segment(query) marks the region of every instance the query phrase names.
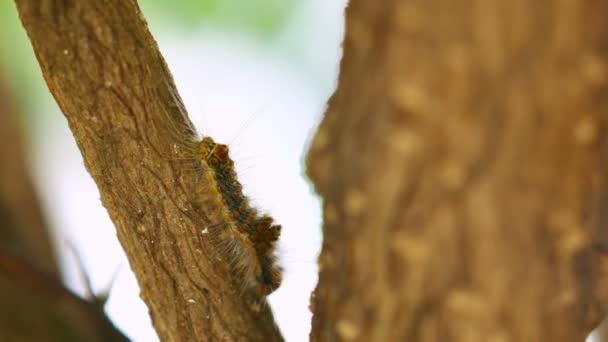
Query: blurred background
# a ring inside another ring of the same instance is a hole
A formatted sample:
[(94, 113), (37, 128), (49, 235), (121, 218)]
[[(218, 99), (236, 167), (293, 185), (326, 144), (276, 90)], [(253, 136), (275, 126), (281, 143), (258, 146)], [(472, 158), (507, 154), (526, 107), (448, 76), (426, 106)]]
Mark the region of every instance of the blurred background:
[[(316, 259), (320, 245), (320, 203), (304, 174), (304, 153), (329, 97), (335, 88), (342, 41), (344, 0), (140, 0), (139, 4), (173, 74), (181, 96), (199, 132), (229, 145), (245, 190), (259, 208), (271, 214), (283, 227), (280, 253), (286, 270), (283, 286), (268, 298), (280, 327), (287, 341), (307, 341), (310, 327), (309, 296), (317, 280)], [(116, 237), (115, 229), (100, 201), (98, 190), (87, 172), (65, 119), (48, 91), (12, 1), (1, 1), (0, 9), (0, 76), (8, 86), (19, 108), (30, 167), (47, 220), (53, 229), (52, 236), (62, 267), (63, 278), (67, 286), (77, 294), (84, 295), (86, 290), (74, 255), (68, 246), (73, 245), (83, 262), (85, 271), (91, 279), (94, 292), (101, 293), (106, 290), (114, 278), (106, 311), (114, 323), (134, 341), (158, 341), (145, 306), (139, 298), (139, 289)]]
[[(304, 152), (336, 83), (343, 31), (343, 11), (347, 0), (139, 0), (140, 6), (173, 74), (181, 96), (200, 134), (212, 136), (216, 141), (229, 144), (246, 192), (260, 209), (269, 213), (284, 226), (281, 241), (281, 259), (286, 270), (283, 285), (268, 298), (286, 341), (307, 341), (310, 328), (309, 297), (317, 279), (316, 260), (320, 245), (320, 203), (304, 174)], [(73, 245), (82, 260), (95, 292), (102, 293), (112, 284), (106, 312), (115, 324), (134, 341), (158, 341), (144, 304), (139, 298), (138, 286), (116, 237), (115, 230), (99, 199), (98, 190), (85, 169), (79, 152), (65, 120), (48, 91), (12, 1), (0, 1), (0, 81), (8, 86), (19, 108), (30, 167), (59, 258), (65, 283), (75, 293), (84, 296), (86, 292), (74, 254), (68, 246)]]

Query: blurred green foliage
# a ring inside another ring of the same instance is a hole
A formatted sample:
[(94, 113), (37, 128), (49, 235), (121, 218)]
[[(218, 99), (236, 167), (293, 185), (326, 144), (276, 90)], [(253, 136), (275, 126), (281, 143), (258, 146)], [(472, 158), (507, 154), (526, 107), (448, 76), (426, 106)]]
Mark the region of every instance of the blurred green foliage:
[[(197, 30), (212, 30), (238, 32), (247, 35), (252, 35), (259, 40), (272, 40), (281, 29), (291, 13), (297, 5), (296, 0), (138, 0), (153, 33), (170, 33), (178, 35)], [(9, 85), (26, 112), (31, 113), (40, 111), (39, 101), (49, 101), (50, 97), (40, 74), (40, 70), (29, 42), (19, 20), (13, 0), (0, 1), (0, 75), (8, 79)]]
[(262, 39), (269, 39), (280, 29), (287, 18), (296, 5), (296, 0), (140, 0), (139, 3), (149, 21), (172, 25), (172, 27), (191, 28), (201, 25), (210, 28), (233, 31), (241, 31), (256, 35)]
[(40, 70), (29, 42), (18, 18), (17, 12), (13, 1), (0, 1), (0, 77), (5, 78), (4, 82), (8, 82), (10, 87), (20, 103), (24, 104), (28, 103), (27, 99), (37, 93), (43, 91), (40, 73)]

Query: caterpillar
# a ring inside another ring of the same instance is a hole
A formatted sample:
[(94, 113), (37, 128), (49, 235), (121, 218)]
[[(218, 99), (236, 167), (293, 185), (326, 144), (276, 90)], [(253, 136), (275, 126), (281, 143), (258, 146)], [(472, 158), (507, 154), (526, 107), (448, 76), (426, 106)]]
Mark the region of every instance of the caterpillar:
[[(282, 281), (282, 269), (278, 262), (276, 254), (276, 248), (282, 226), (274, 224), (274, 220), (269, 215), (260, 215), (243, 193), (243, 188), (237, 177), (234, 164), (229, 155), (228, 145), (216, 143), (210, 136), (205, 136), (199, 141), (197, 146), (190, 145), (191, 141), (187, 141), (184, 147), (188, 154), (192, 153), (186, 160), (193, 156), (199, 164), (196, 170), (202, 172), (205, 178), (198, 190), (201, 198), (205, 202), (220, 211), (219, 224), (206, 228), (215, 228), (210, 231), (223, 249), (220, 254), (227, 254), (230, 258), (229, 262), (235, 274), (243, 284), (243, 288), (254, 288), (258, 294), (264, 296), (268, 295), (278, 288)], [(182, 116), (187, 117), (186, 111), (182, 101), (178, 94), (171, 92), (172, 96), (178, 111)], [(169, 89), (173, 89), (174, 83), (166, 69), (166, 65), (161, 64), (164, 83)], [(178, 135), (186, 134), (190, 136), (194, 133), (189, 126), (177, 127)]]
[(219, 230), (220, 240), (227, 242), (225, 253), (229, 253), (231, 265), (246, 287), (254, 287), (260, 295), (268, 295), (280, 286), (282, 279), (282, 269), (278, 264), (278, 259), (276, 255), (276, 246), (281, 230), (281, 226), (274, 223), (273, 219), (267, 215), (260, 215), (256, 209), (250, 205), (248, 198), (243, 193), (242, 186), (237, 177), (233, 161), (229, 156), (229, 149), (227, 145), (217, 143), (209, 136), (203, 137), (198, 145), (197, 156), (206, 177), (206, 188), (202, 190), (212, 195), (206, 197), (214, 199), (214, 205), (220, 209), (224, 226)]

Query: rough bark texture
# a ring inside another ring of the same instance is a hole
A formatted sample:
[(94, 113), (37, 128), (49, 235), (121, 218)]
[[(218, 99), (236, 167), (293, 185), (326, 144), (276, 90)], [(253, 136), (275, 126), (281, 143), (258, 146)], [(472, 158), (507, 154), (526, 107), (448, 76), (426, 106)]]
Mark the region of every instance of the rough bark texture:
[(0, 330), (0, 341), (128, 341), (125, 337), (115, 328), (103, 313), (103, 308), (92, 301), (86, 301), (74, 295), (62, 285), (52, 246), (49, 241), (49, 234), (29, 175), (20, 128), (18, 124), (18, 112), (0, 74)]
[(608, 96), (608, 27), (605, 19), (608, 1), (526, 1), (475, 0), (450, 1), (406, 0), (399, 1), (351, 0), (346, 13), (346, 34), (338, 88), (314, 139), (308, 158), (309, 173), (324, 201), (324, 241), (320, 260), (320, 278), (311, 304), (314, 310), (312, 341), (582, 341), (603, 316), (608, 292), (606, 251), (608, 215)]
[(244, 294), (231, 281), (225, 261), (220, 260), (204, 228), (219, 223), (209, 218), (218, 217), (217, 208), (197, 207), (197, 177), (192, 171), (197, 161), (175, 162), (173, 151), (195, 143), (192, 125), (183, 110), (171, 76), (134, 0), (85, 0), (79, 1), (15, 0), (23, 24), (30, 38), (47, 84), (67, 119), (88, 169), (100, 189), (102, 200), (116, 226), (118, 235), (141, 287), (141, 297), (149, 308), (156, 331), (163, 341), (275, 341), (281, 339), (268, 307), (248, 293)]

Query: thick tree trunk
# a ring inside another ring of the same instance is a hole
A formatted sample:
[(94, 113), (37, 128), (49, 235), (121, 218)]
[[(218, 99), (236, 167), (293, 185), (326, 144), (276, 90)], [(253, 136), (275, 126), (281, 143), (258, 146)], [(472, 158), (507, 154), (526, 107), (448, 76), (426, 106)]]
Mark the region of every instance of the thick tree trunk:
[(608, 223), (608, 98), (608, 29), (605, 18), (608, 1), (502, 1), (352, 0), (347, 10), (346, 33), (338, 87), (308, 154), (308, 171), (324, 201), (324, 243), (319, 261), (320, 277), (313, 299), (313, 329), (310, 337), (315, 341), (582, 341), (604, 315), (608, 293), (607, 271)]
[[(102, 200), (116, 226), (118, 235), (141, 287), (141, 296), (148, 307), (156, 330), (163, 341), (275, 341), (281, 339), (268, 307), (251, 294), (242, 294), (230, 279), (226, 258), (219, 254), (206, 227), (222, 224), (213, 218), (221, 217), (220, 208), (209, 205), (198, 207), (192, 204), (201, 203), (195, 175), (191, 172), (198, 162), (178, 163), (171, 159), (181, 155), (171, 153), (184, 146), (191, 147), (196, 144), (192, 126), (183, 110), (172, 79), (135, 1), (131, 0), (86, 1), (16, 0), (20, 17), (32, 43), (48, 87), (62, 109), (82, 153), (86, 166), (100, 189)], [(215, 203), (211, 197), (206, 203)]]

